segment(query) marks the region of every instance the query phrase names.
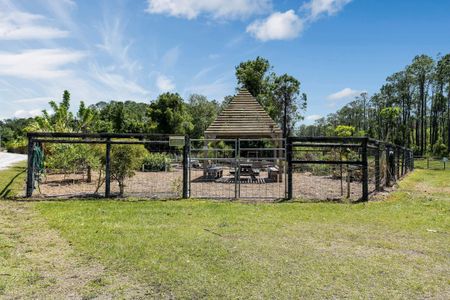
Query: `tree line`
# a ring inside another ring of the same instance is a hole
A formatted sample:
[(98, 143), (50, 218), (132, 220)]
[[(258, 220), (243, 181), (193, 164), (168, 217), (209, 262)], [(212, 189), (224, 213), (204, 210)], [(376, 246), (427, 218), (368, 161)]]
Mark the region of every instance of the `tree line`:
[(325, 136), (336, 135), (337, 130), (347, 130), (352, 135), (366, 135), (374, 138), (399, 144), (413, 149), (416, 155), (429, 155), (442, 156), (448, 154), (450, 147), (450, 53), (434, 59), (426, 55), (418, 55), (404, 69), (389, 76), (378, 92), (369, 97), (367, 93), (362, 93), (349, 103), (336, 112), (315, 121), (313, 125), (301, 125), (296, 134), (302, 135)]
[[(124, 133), (152, 133), (175, 134), (188, 134), (194, 138), (201, 138), (207, 128), (214, 120), (220, 112), (231, 100), (233, 96), (226, 96), (221, 102), (209, 99), (205, 95), (193, 94), (184, 100), (178, 93), (167, 92), (160, 95), (154, 100), (149, 103), (141, 103), (133, 101), (103, 101), (88, 106), (81, 100), (78, 110), (74, 113), (71, 108), (70, 91), (64, 91), (61, 102), (49, 101), (50, 111), (44, 110), (40, 116), (26, 119), (8, 119), (0, 122), (0, 133), (2, 137), (2, 145), (13, 151), (23, 152), (26, 145), (26, 132), (75, 132), (94, 133), (101, 132)], [(286, 136), (292, 131), (297, 121), (301, 119), (300, 113), (306, 106), (306, 95), (300, 93), (300, 82), (292, 76), (285, 74), (278, 76), (275, 72), (267, 59), (257, 57), (256, 59), (243, 62), (235, 67), (237, 82), (236, 91), (245, 87), (259, 102), (276, 122), (283, 128)]]

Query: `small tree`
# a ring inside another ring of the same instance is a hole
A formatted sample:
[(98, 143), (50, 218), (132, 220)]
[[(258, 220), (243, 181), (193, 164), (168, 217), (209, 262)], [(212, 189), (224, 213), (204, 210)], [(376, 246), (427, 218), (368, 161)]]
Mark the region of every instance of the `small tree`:
[(120, 196), (124, 196), (125, 179), (135, 176), (135, 171), (139, 169), (141, 165), (143, 158), (146, 153), (146, 148), (142, 145), (114, 145), (111, 149), (110, 163), (111, 177), (118, 182), (119, 186), (119, 192)]

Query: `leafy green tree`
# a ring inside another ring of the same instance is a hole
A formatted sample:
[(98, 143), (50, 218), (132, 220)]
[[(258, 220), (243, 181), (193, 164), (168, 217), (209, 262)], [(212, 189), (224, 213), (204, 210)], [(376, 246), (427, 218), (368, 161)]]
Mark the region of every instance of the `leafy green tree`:
[(191, 137), (195, 138), (199, 138), (203, 136), (204, 132), (207, 128), (215, 119), (220, 110), (220, 106), (218, 102), (214, 100), (210, 101), (203, 95), (194, 94), (189, 97), (188, 110), (192, 119), (193, 129), (191, 133)]
[(140, 168), (144, 157), (147, 152), (143, 145), (115, 145), (111, 148), (110, 165), (111, 177), (118, 182), (119, 188), (119, 192), (120, 196), (124, 196), (125, 183), (125, 179), (135, 176), (135, 171)]
[(273, 85), (273, 97), (275, 104), (278, 109), (282, 114), (282, 122), (283, 136), (285, 137), (289, 136), (295, 125), (296, 121), (302, 118), (299, 113), (299, 108), (302, 110), (306, 109), (307, 99), (304, 93), (300, 96), (300, 83), (297, 79), (287, 74), (283, 75), (275, 78)]
[(283, 132), (286, 136), (292, 130), (296, 122), (301, 119), (300, 111), (306, 108), (307, 97), (304, 93), (300, 95), (300, 82), (292, 76), (285, 74), (278, 76), (274, 73), (268, 60), (258, 56), (255, 60), (251, 60), (240, 63), (236, 68), (236, 76), (239, 88), (246, 88), (258, 101), (265, 109), (271, 117), (284, 129)]
[(255, 97), (257, 97), (264, 92), (265, 86), (268, 79), (267, 74), (271, 69), (271, 67), (268, 60), (264, 58), (258, 56), (255, 60), (251, 60), (240, 63), (236, 68), (236, 76), (238, 83), (239, 88), (245, 88)]
[(151, 103), (148, 111), (148, 115), (156, 124), (156, 131), (160, 133), (171, 134), (186, 134), (191, 132), (194, 128), (191, 117), (182, 98), (180, 97), (178, 93), (169, 93), (169, 92), (160, 95), (155, 101)]
[(336, 127), (335, 132), (337, 136), (342, 137), (348, 137), (353, 136), (356, 130), (355, 131), (355, 127), (346, 125), (340, 125)]

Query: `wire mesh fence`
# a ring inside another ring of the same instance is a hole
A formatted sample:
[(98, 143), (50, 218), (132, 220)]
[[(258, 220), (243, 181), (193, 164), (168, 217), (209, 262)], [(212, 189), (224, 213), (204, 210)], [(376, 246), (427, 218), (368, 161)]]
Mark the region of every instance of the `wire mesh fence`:
[(181, 146), (171, 146), (169, 142), (169, 136), (159, 135), (118, 134), (75, 134), (37, 133), (30, 136), (29, 149), (29, 169), (34, 170), (28, 173), (27, 195), (34, 193), (35, 197), (55, 198), (106, 197), (122, 196), (127, 197), (160, 198), (178, 198), (182, 197), (183, 177), (183, 156), (184, 136)]
[[(29, 153), (26, 195), (47, 198), (114, 197), (118, 196), (157, 199), (196, 198), (223, 199), (251, 199), (260, 201), (286, 199), (296, 199), (320, 201), (345, 201), (350, 202), (367, 201), (370, 194), (391, 186), (414, 168), (414, 158), (410, 149), (362, 137), (290, 137), (286, 139), (190, 139), (184, 136), (174, 136), (150, 134), (79, 134), (57, 133), (30, 133), (29, 137), (28, 152)], [(429, 159), (426, 166), (433, 165)]]
[(285, 174), (285, 141), (281, 139), (201, 139), (190, 141), (190, 161), (189, 165), (190, 183), (190, 196), (194, 198), (254, 199), (285, 199), (286, 185), (284, 180)]
[(414, 160), (415, 167), (419, 169), (438, 170), (450, 170), (449, 165), (449, 159), (446, 157), (441, 158), (433, 157), (415, 157)]

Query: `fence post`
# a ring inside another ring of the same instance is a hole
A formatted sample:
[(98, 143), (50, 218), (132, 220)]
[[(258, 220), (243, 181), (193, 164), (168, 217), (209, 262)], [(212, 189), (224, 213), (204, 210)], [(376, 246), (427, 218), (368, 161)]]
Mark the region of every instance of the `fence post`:
[(236, 141), (236, 152), (235, 156), (236, 160), (236, 164), (235, 181), (235, 198), (238, 199), (240, 198), (240, 138), (237, 138)]
[(293, 147), (292, 143), (292, 139), (291, 137), (287, 137), (286, 153), (287, 163), (287, 200), (291, 200), (293, 197), (293, 174), (292, 155)]
[(108, 138), (106, 142), (106, 147), (105, 166), (105, 197), (108, 198), (110, 197), (110, 159), (111, 147), (110, 138)]
[(362, 197), (362, 201), (368, 201), (368, 161), (367, 148), (368, 140), (369, 139), (365, 138), (362, 143), (362, 158), (363, 178)]
[(399, 146), (395, 146), (396, 152), (395, 150), (396, 156), (396, 179), (397, 181), (400, 177), (400, 153)]
[(27, 162), (27, 173), (26, 192), (26, 196), (27, 198), (32, 196), (33, 191), (34, 187), (33, 172), (34, 172), (33, 167), (33, 153), (34, 143), (32, 138), (29, 134), (28, 138), (27, 153), (28, 153)]
[(185, 199), (189, 198), (189, 192), (188, 188), (189, 184), (189, 180), (188, 176), (189, 172), (188, 173), (189, 167), (189, 148), (190, 140), (189, 136), (185, 135), (185, 143), (183, 149), (183, 187), (182, 198)]
[(413, 171), (415, 167), (414, 164), (414, 154), (412, 150), (410, 150), (411, 162), (411, 171)]
[(381, 181), (380, 162), (380, 144), (378, 141), (376, 144), (377, 148), (375, 150), (375, 179), (376, 191), (381, 191)]

